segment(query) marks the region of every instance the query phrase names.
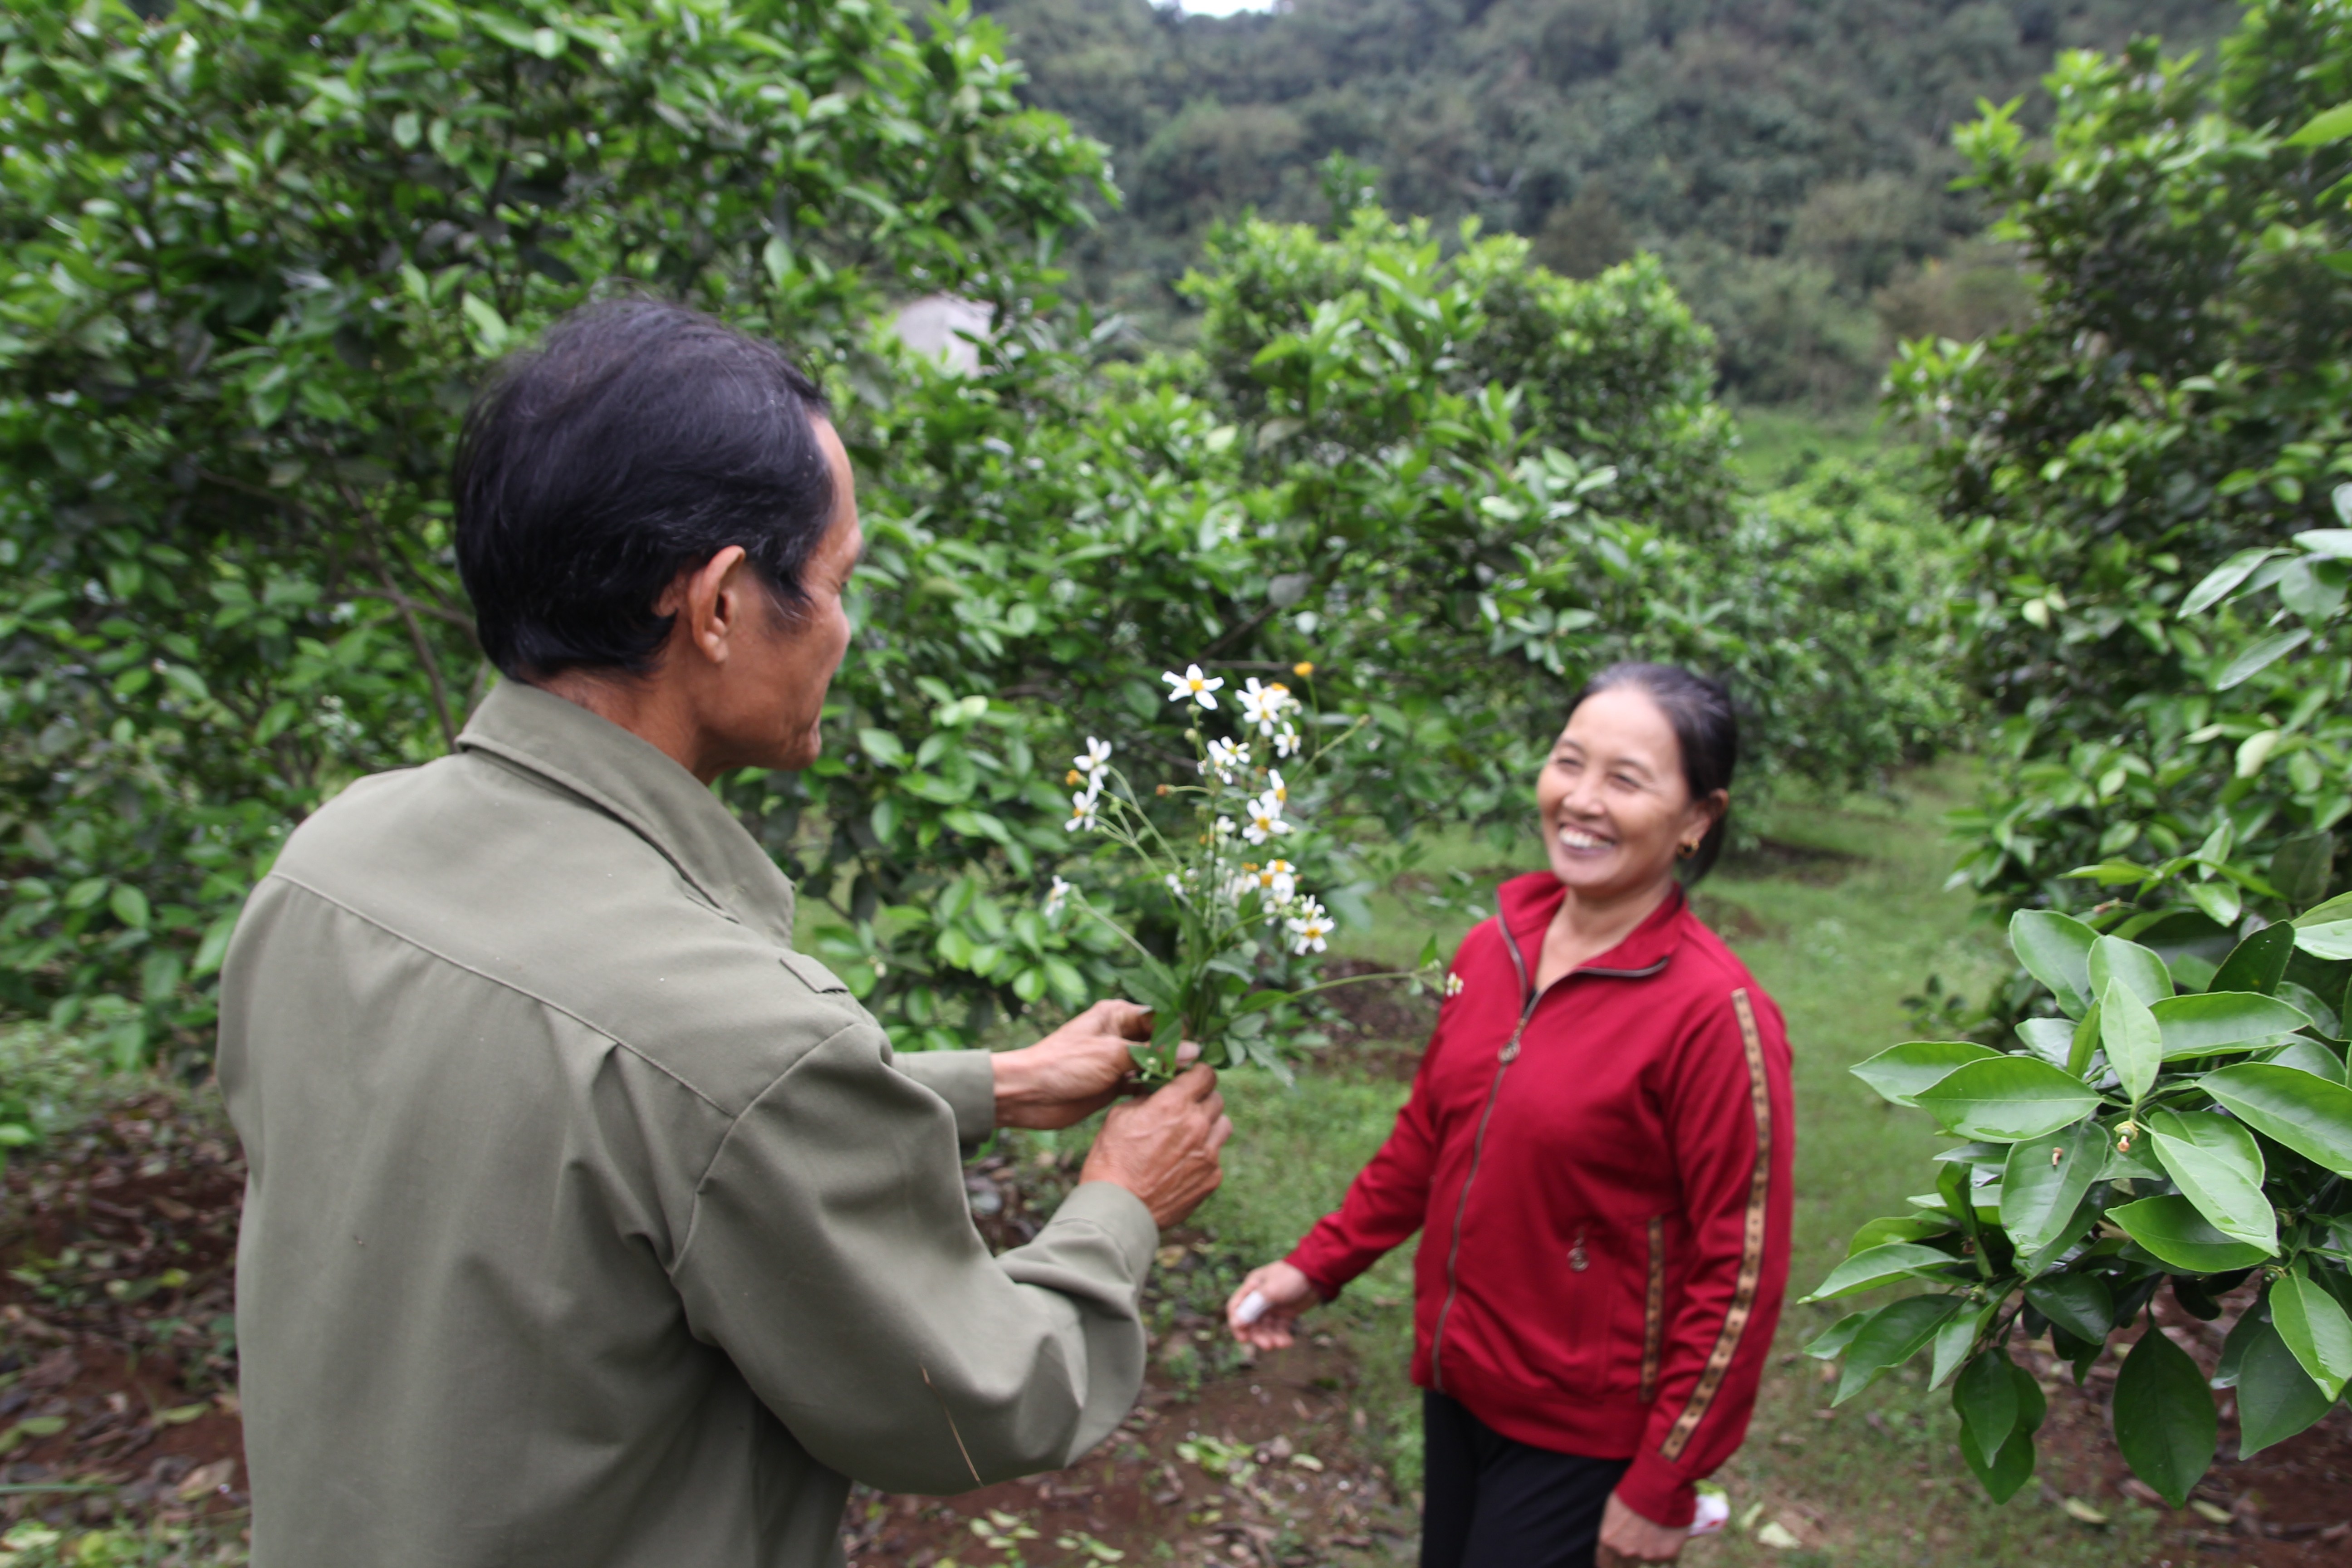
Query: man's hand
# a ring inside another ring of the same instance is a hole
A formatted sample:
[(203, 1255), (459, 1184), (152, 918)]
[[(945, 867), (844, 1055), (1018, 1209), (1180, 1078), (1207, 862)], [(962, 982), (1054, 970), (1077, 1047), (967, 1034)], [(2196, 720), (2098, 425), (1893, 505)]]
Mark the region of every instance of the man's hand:
[(996, 1118), (998, 1126), (1046, 1130), (1073, 1126), (1111, 1101), (1134, 1065), (1129, 1044), (1150, 1038), (1152, 1015), (1149, 1010), (1122, 1000), (1101, 1000), (1030, 1047), (996, 1054), (992, 1059), (994, 1075)]
[(1613, 1491), (1606, 1502), (1595, 1558), (1596, 1568), (1626, 1568), (1633, 1564), (1670, 1562), (1676, 1558), (1689, 1538), (1687, 1530), (1656, 1524), (1626, 1506)]
[(1162, 1230), (1181, 1222), (1223, 1181), (1219, 1152), (1234, 1129), (1215, 1088), (1215, 1072), (1204, 1066), (1195, 1066), (1146, 1099), (1119, 1105), (1109, 1112), (1081, 1172), (1081, 1181), (1108, 1181), (1127, 1188), (1144, 1202)]

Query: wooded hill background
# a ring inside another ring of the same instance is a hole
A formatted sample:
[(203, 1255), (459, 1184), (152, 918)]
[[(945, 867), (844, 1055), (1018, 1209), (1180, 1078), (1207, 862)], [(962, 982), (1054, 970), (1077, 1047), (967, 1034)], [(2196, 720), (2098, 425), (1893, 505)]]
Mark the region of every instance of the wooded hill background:
[(2116, 50), (2136, 34), (2161, 35), (2170, 54), (2206, 48), (2238, 19), (2229, 0), (1296, 0), (1282, 13), (1205, 18), (1141, 0), (983, 0), (1030, 75), (1027, 95), (1109, 145), (1124, 202), (1076, 252), (1082, 291), (1129, 316), (1155, 342), (1185, 338), (1192, 309), (1174, 289), (1213, 223), (1254, 208), (1269, 216), (1321, 222), (1331, 211), (1320, 164), (1335, 152), (1377, 169), (1378, 194), (1392, 210), (1453, 223), (1466, 216), (1533, 238), (1538, 259), (1570, 276), (1588, 277), (1641, 247), (1660, 253), (1675, 284), (1718, 336), (1724, 391), (1745, 402), (1840, 404), (1869, 395), (1893, 339), (1933, 332), (1970, 339), (2024, 312), (2028, 291), (2007, 249), (1979, 239), (1988, 215), (1969, 194), (1948, 189), (1963, 170), (1949, 129), (1975, 117), (1978, 100), (2025, 99), (2021, 122), (2040, 132), (2053, 108), (2039, 80), (2063, 49)]

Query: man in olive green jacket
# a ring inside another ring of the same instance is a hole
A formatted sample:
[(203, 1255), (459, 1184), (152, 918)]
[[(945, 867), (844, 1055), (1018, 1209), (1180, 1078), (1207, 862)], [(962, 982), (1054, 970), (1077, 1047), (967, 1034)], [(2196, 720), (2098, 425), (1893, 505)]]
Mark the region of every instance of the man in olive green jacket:
[(257, 1568), (404, 1564), (793, 1568), (839, 1562), (841, 1509), (851, 1477), (893, 1490), (950, 1492), (1069, 1462), (1112, 1430), (1139, 1392), (1144, 1356), (1137, 1295), (1159, 1234), (1213, 1188), (1226, 1123), (1205, 1068), (1111, 1112), (1076, 1190), (1033, 1243), (993, 1258), (969, 1220), (958, 1151), (1002, 1122), (1065, 1126), (1115, 1098), (1140, 1011), (1107, 1002), (1027, 1051), (902, 1058), (835, 977), (793, 949), (793, 889), (707, 786), (723, 771), (813, 761), (825, 685), (849, 640), (839, 596), (859, 553), (850, 470), (814, 391), (775, 352), (677, 309), (637, 302), (583, 314), (512, 369), (470, 418), (457, 473), (458, 551), (488, 655), (508, 671), (445, 760), (357, 783), (298, 829), (246, 910), (224, 977), (220, 1075), (250, 1161), (237, 1302)]

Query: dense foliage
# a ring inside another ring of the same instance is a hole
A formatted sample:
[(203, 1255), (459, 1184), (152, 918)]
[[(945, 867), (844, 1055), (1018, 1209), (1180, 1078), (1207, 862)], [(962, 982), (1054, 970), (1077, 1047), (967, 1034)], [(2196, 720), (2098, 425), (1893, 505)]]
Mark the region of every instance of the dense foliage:
[[(2062, 111), (2048, 149), (2032, 147), (2005, 112), (1969, 127), (1961, 141), (2044, 278), (2034, 321), (1977, 344), (1916, 342), (1896, 364), (1895, 396), (1934, 433), (1942, 505), (1964, 536), (1971, 589), (1958, 608), (1966, 670), (1995, 709), (1997, 784), (1981, 812), (1966, 818), (1968, 880), (2000, 903), (2084, 909), (2099, 926), (2217, 963), (2246, 911), (2275, 919), (2344, 886), (2332, 836), (2352, 805), (2352, 733), (2345, 728), (2344, 580), (2334, 488), (2352, 468), (2346, 390), (2352, 378), (2351, 216), (2338, 184), (2352, 168), (2352, 143), (2292, 134), (2352, 92), (2352, 9), (2323, 0), (2264, 0), (2203, 78), (2143, 45), (2119, 59), (2070, 56), (2053, 79)], [(2235, 557), (2246, 569), (2192, 595), (2206, 574)]]
[[(1355, 821), (1360, 840), (1402, 846), (1432, 821), (1524, 823), (1526, 782), (1577, 680), (1602, 662), (1639, 653), (1724, 670), (1754, 710), (1753, 784), (1787, 773), (1861, 785), (1935, 744), (1956, 706), (1916, 607), (1943, 591), (1937, 533), (1898, 510), (1736, 503), (1724, 466), (1725, 426), (1705, 394), (1707, 339), (1651, 264), (1634, 263), (1580, 284), (1529, 268), (1523, 239), (1468, 236), (1450, 258), (1428, 229), (1362, 208), (1338, 237), (1255, 221), (1221, 232), (1187, 286), (1205, 306), (1201, 352), (1095, 375), (1081, 351), (1038, 329), (997, 339), (971, 381), (932, 376), (869, 416), (877, 491), (860, 646), (840, 685), (846, 747), (804, 780), (828, 836), (792, 845), (787, 866), (811, 885), (849, 889), (824, 951), (907, 1037), (946, 1045), (1049, 983), (1073, 986), (1087, 960), (1026, 909), (1070, 848), (1062, 763), (1089, 735), (1118, 739), (1159, 721), (1158, 763), (1185, 763), (1160, 675), (1188, 664), (1272, 679), (1311, 664), (1326, 715), (1373, 726), (1321, 775), (1306, 804), (1319, 821)], [(1341, 915), (1362, 917), (1361, 888), (1343, 878), (1324, 894)]]
[(1925, 1110), (1959, 1138), (1923, 1212), (1866, 1225), (1816, 1300), (1917, 1278), (1943, 1288), (1840, 1321), (1811, 1348), (1843, 1362), (1839, 1401), (1921, 1353), (1953, 1391), (1967, 1462), (1999, 1500), (2032, 1476), (2042, 1392), (2009, 1357), (2012, 1327), (2050, 1341), (2083, 1376), (2114, 1333), (2145, 1321), (2114, 1386), (2113, 1430), (2135, 1472), (2178, 1508), (2214, 1458), (2219, 1424), (2206, 1373), (2156, 1322), (2159, 1289), (2192, 1317), (2218, 1319), (2225, 1294), (2251, 1284), (2211, 1384), (2233, 1390), (2244, 1456), (2319, 1421), (2352, 1379), (2352, 1110), (2345, 1056), (2352, 993), (2352, 913), (2335, 833), (2352, 808), (2352, 649), (2346, 647), (2352, 435), (2345, 424), (2352, 304), (2352, 10), (2336, 0), (2256, 0), (2209, 78), (2138, 44), (2118, 59), (2068, 56), (2052, 79), (2060, 114), (2048, 146), (2031, 145), (2006, 110), (1989, 114), (1960, 139), (2042, 277), (2034, 321), (1979, 343), (1915, 342), (1897, 364), (1895, 395), (1937, 429), (1944, 507), (1963, 530), (1971, 584), (1959, 605), (1966, 667), (1998, 715), (1996, 782), (1984, 809), (1964, 815), (1964, 879), (2008, 907), (2020, 974), (1968, 1039), (1909, 1042), (1853, 1069), (1891, 1101)]
[(1945, 1288), (1841, 1319), (1808, 1348), (1843, 1362), (1835, 1404), (1918, 1355), (1929, 1356), (1931, 1384), (1951, 1383), (1965, 1459), (1991, 1495), (2005, 1501), (2033, 1474), (2042, 1390), (2008, 1354), (2012, 1326), (2051, 1341), (2081, 1377), (2105, 1350), (2109, 1335), (2146, 1320), (2116, 1380), (2111, 1413), (2116, 1442), (2137, 1474), (2178, 1508), (2215, 1458), (2218, 1418), (2206, 1374), (2157, 1324), (2152, 1301), (2161, 1289), (2194, 1318), (2219, 1318), (2221, 1295), (2257, 1277), (2262, 1289), (2231, 1331), (2214, 1384), (2234, 1390), (2244, 1457), (2313, 1426), (2342, 1397), (2352, 1366), (2352, 1094), (2346, 1085), (2344, 1007), (2352, 1004), (2352, 899), (2340, 899), (2244, 938), (2201, 986), (2151, 951), (2053, 911), (2021, 911), (2011, 924), (2011, 944), (2052, 1013), (2025, 1019), (2003, 1051), (1969, 1041), (1920, 1041), (1894, 1047), (1853, 1069), (1893, 1103), (1924, 1109), (1966, 1142), (1943, 1155), (1937, 1193), (1915, 1213), (1869, 1222), (1813, 1297), (1829, 1300), (1915, 1279)]
[(353, 775), (438, 753), (486, 679), (446, 545), (446, 468), (455, 418), (488, 360), (604, 280), (656, 289), (783, 331), (817, 365), (855, 372), (867, 318), (893, 278), (953, 285), (1017, 308), (1039, 237), (1066, 224), (1099, 155), (1055, 118), (1020, 109), (991, 28), (950, 12), (919, 42), (887, 5), (711, 0), (496, 7), (415, 0), (245, 5), (187, 0), (153, 23), (94, 0), (54, 0), (0, 16), (0, 548), (12, 581), (0, 637), (7, 732), (0, 754), (11, 875), (0, 981), (13, 1007), (101, 1007), (125, 1057), (210, 1018), (205, 985), (245, 889), (288, 826)]
[(1979, 100), (2029, 95), (2031, 124), (2048, 113), (2035, 80), (2065, 47), (2118, 48), (2138, 29), (2199, 44), (2224, 31), (2234, 13), (2227, 0), (1297, 0), (1276, 14), (1210, 19), (1135, 0), (987, 0), (1032, 71), (1028, 93), (1110, 145), (1128, 201), (1080, 251), (1086, 289), (1163, 332), (1181, 305), (1173, 289), (1211, 227), (1247, 208), (1297, 222), (1326, 216), (1321, 161), (1336, 151), (1379, 168), (1385, 200), (1449, 227), (1463, 216), (1529, 237), (1555, 271), (1588, 278), (1643, 247), (1664, 255), (1676, 287), (1716, 331), (1727, 385), (1748, 401), (1866, 395), (1884, 361), (1881, 316), (1903, 331), (1969, 337), (2017, 313), (2023, 285), (2009, 257), (1969, 241), (1984, 221), (1980, 204), (1944, 187), (1961, 169), (1948, 135)]
[[(1101, 165), (1058, 118), (1022, 109), (989, 24), (948, 12), (919, 37), (886, 8), (697, 0), (520, 10), (373, 0), (265, 15), (194, 3), (152, 23), (90, 3), (24, 7), (5, 20), (0, 217), (12, 258), (0, 297), (0, 485), (12, 589), (0, 631), (7, 892), (0, 963), (10, 1007), (100, 1022), (123, 1057), (206, 1036), (213, 972), (242, 896), (290, 825), (358, 773), (437, 755), (488, 679), (449, 563), (444, 472), (454, 419), (489, 359), (583, 296), (620, 287), (668, 292), (782, 337), (830, 382), (863, 479), (870, 549), (822, 763), (805, 774), (730, 777), (723, 795), (801, 882), (816, 942), (908, 1047), (966, 1043), (1005, 1011), (1113, 988), (1123, 963), (1099, 929), (1046, 919), (1040, 899), (1073, 856), (1065, 763), (1089, 735), (1134, 736), (1148, 761), (1181, 764), (1159, 677), (1191, 661), (1233, 676), (1315, 665), (1321, 713), (1367, 729), (1300, 804), (1335, 833), (1331, 909), (1361, 918), (1360, 855), (1435, 821), (1518, 820), (1527, 764), (1583, 671), (1628, 652), (1681, 658), (1729, 673), (1757, 711), (1758, 771), (1865, 783), (1938, 735), (1952, 704), (1912, 610), (1941, 570), (1934, 536), (1900, 513), (1740, 502), (1726, 475), (1726, 423), (1706, 395), (1710, 341), (1650, 262), (1574, 283), (1530, 267), (1524, 239), (1437, 237), (1365, 207), (1336, 235), (1259, 223), (1222, 231), (1191, 284), (1208, 324), (1197, 354), (1106, 365), (1106, 334), (1056, 301), (1051, 249)], [(947, 287), (990, 302), (995, 327), (968, 377), (909, 357), (872, 329), (887, 298)], [(1178, 927), (1160, 889), (1133, 887), (1125, 916), (1163, 945)]]

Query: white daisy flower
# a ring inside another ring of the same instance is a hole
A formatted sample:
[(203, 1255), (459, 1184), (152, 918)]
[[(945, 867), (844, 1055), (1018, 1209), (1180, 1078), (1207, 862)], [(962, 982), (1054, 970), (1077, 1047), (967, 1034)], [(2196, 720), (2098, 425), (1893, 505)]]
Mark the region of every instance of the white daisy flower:
[(1252, 801), (1246, 809), (1247, 821), (1242, 831), (1245, 840), (1254, 845), (1268, 842), (1274, 837), (1290, 832), (1292, 826), (1281, 818), (1281, 802), (1271, 790)]
[(1113, 749), (1110, 744), (1090, 736), (1087, 740), (1086, 752), (1073, 759), (1074, 769), (1092, 780), (1106, 771)]
[(1271, 735), (1281, 709), (1281, 700), (1278, 689), (1263, 687), (1255, 676), (1248, 679), (1237, 699), (1242, 709), (1244, 724), (1255, 724), (1262, 735)]
[(1191, 664), (1182, 675), (1164, 672), (1161, 679), (1172, 686), (1170, 700), (1181, 702), (1190, 700), (1197, 702), (1202, 709), (1214, 710), (1219, 705), (1213, 694), (1225, 684), (1223, 678), (1207, 678), (1197, 664)]
[(1073, 886), (1059, 875), (1053, 877), (1049, 890), (1044, 901), (1043, 911), (1047, 919), (1052, 920), (1059, 915), (1073, 890)]
[(1295, 865), (1286, 860), (1276, 859), (1270, 862), (1258, 874), (1258, 883), (1272, 903), (1278, 907), (1289, 905), (1297, 895)]
[(1094, 830), (1098, 827), (1098, 791), (1091, 789), (1073, 795), (1072, 799), (1072, 816), (1066, 826), (1066, 831)]
[(1327, 939), (1335, 928), (1327, 912), (1314, 899), (1303, 900), (1302, 913), (1285, 921), (1294, 939), (1294, 954), (1303, 956), (1311, 952), (1321, 952), (1327, 949)]
[(1237, 773), (1247, 768), (1250, 759), (1248, 746), (1230, 740), (1212, 740), (1207, 748), (1208, 759), (1203, 770), (1213, 770), (1222, 783), (1231, 784)]
[(1275, 735), (1273, 742), (1276, 754), (1279, 758), (1287, 758), (1297, 753), (1303, 743), (1303, 739), (1292, 726), (1285, 722), (1278, 733)]
[(1287, 789), (1282, 775), (1278, 770), (1269, 772), (1269, 782), (1265, 794), (1281, 805), (1287, 805)]
[(1460, 994), (1465, 987), (1465, 983), (1458, 973), (1449, 973), (1444, 985), (1444, 994), (1448, 997)]

